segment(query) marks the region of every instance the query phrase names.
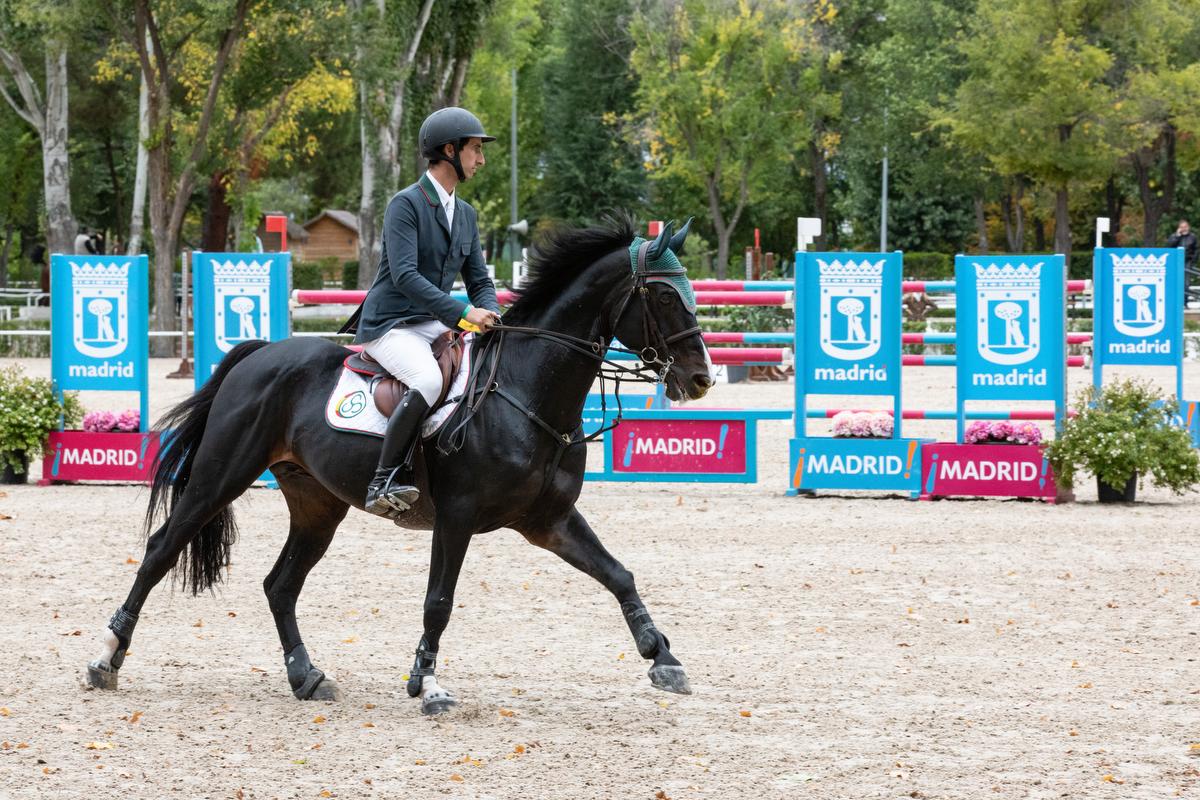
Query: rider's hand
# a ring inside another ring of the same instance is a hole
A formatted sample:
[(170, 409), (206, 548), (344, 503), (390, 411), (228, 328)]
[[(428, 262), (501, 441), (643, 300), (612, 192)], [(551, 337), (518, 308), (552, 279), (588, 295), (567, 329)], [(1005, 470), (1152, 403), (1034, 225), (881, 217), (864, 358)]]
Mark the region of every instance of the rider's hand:
[(492, 311), (482, 308), (474, 307), (469, 311), (465, 317), (466, 321), (478, 327), (484, 332), (489, 331), (499, 320), (499, 315)]

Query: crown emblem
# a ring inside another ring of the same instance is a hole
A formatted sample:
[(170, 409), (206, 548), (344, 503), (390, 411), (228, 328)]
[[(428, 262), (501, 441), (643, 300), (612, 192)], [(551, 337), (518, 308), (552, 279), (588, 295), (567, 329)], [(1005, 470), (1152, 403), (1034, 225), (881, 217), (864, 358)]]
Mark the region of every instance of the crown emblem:
[(122, 264), (94, 264), (69, 262), (71, 268), (74, 287), (79, 289), (124, 288), (128, 282), (129, 261)]
[(1022, 264), (1015, 266), (1006, 263), (1002, 266), (990, 265), (986, 267), (978, 263), (973, 264), (976, 272), (977, 288), (982, 290), (990, 288), (1005, 289), (1036, 289), (1040, 286), (1041, 269), (1044, 264), (1040, 262), (1033, 265)]
[(874, 263), (865, 259), (859, 262), (849, 259), (844, 262), (836, 259), (830, 262), (817, 259), (821, 283), (852, 284), (865, 284), (874, 285), (881, 282), (885, 261), (881, 259)]
[(259, 287), (270, 287), (271, 262), (260, 263), (256, 260), (250, 262), (240, 261), (213, 262), (214, 284), (234, 284), (248, 288)]
[(1122, 255), (1110, 254), (1113, 261), (1114, 275), (1121, 276), (1144, 276), (1148, 273), (1159, 273), (1165, 271), (1167, 260), (1169, 254), (1165, 253), (1159, 255), (1138, 253), (1133, 255), (1128, 254)]

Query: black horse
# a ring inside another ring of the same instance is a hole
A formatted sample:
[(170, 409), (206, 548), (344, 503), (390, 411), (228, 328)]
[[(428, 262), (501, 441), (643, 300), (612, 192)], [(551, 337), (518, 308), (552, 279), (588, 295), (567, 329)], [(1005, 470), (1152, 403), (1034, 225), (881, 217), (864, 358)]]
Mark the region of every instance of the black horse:
[[(429, 714), (444, 711), (456, 702), (434, 679), (435, 655), (452, 610), (457, 579), (472, 535), (508, 526), (602, 583), (616, 598), (642, 657), (654, 660), (648, 674), (654, 686), (673, 692), (690, 693), (687, 677), (638, 595), (632, 574), (610, 555), (574, 505), (582, 486), (586, 455), (580, 424), (586, 396), (598, 376), (601, 357), (615, 336), (657, 369), (671, 399), (700, 398), (712, 385), (708, 360), (682, 270), (673, 254), (681, 249), (687, 226), (672, 238), (669, 226), (656, 240), (635, 246), (632, 224), (624, 220), (602, 228), (564, 231), (550, 237), (531, 260), (532, 281), (503, 318), (503, 325), (476, 344), (475, 379), (449, 427), (474, 410), (457, 453), (424, 444), (415, 463), (422, 500), (396, 524), (434, 531), (421, 637), (407, 689)], [(378, 456), (378, 439), (332, 430), (324, 420), (324, 406), (348, 351), (323, 339), (295, 338), (273, 343), (246, 341), (230, 351), (201, 390), (167, 414), (158, 427), (174, 430), (154, 470), (147, 531), (161, 509), (166, 520), (151, 536), (128, 598), (110, 620), (101, 657), (87, 666), (91, 686), (112, 689), (147, 595), (174, 567), (195, 595), (220, 581), (237, 531), (230, 505), (269, 467), (277, 479), (290, 511), (290, 535), (263, 584), (282, 644), (289, 683), (299, 699), (339, 699), (339, 688), (313, 665), (300, 636), (294, 609), (307, 574), (322, 557), (350, 506), (360, 508)], [(655, 272), (654, 263), (675, 265)]]

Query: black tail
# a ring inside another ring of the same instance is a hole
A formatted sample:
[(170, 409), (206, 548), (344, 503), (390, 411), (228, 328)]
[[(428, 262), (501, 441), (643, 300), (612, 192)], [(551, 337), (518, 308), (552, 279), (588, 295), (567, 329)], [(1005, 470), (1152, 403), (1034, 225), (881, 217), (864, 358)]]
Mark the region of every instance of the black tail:
[[(212, 403), (223, 381), (230, 371), (247, 356), (268, 344), (261, 340), (250, 340), (235, 346), (222, 360), (214, 373), (196, 393), (165, 414), (155, 425), (155, 430), (170, 432), (162, 444), (154, 465), (149, 505), (146, 520), (147, 534), (152, 529), (156, 517), (162, 513), (168, 521), (189, 480), (197, 451), (203, 437)], [(175, 566), (176, 575), (195, 596), (221, 580), (223, 567), (228, 566), (230, 550), (237, 537), (237, 529), (232, 508), (226, 505), (209, 521), (203, 525)]]

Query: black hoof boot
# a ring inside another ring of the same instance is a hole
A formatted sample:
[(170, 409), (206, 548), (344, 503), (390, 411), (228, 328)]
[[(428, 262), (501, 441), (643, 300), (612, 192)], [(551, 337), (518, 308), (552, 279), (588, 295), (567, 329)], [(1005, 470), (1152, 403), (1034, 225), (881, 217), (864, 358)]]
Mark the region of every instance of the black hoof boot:
[(300, 644), (285, 656), (285, 662), (289, 683), (296, 698), (302, 700), (323, 700), (338, 701), (342, 699), (340, 690), (334, 681), (326, 677), (322, 671), (312, 665), (304, 645)]
[(390, 519), (395, 519), (415, 505), (420, 495), (419, 489), (412, 484), (411, 475), (403, 474), (407, 471), (398, 468), (378, 468), (368, 488), (364, 508), (370, 513)]
[(98, 660), (89, 663), (86, 672), (87, 685), (93, 688), (105, 690), (116, 690), (118, 686), (118, 670)]

